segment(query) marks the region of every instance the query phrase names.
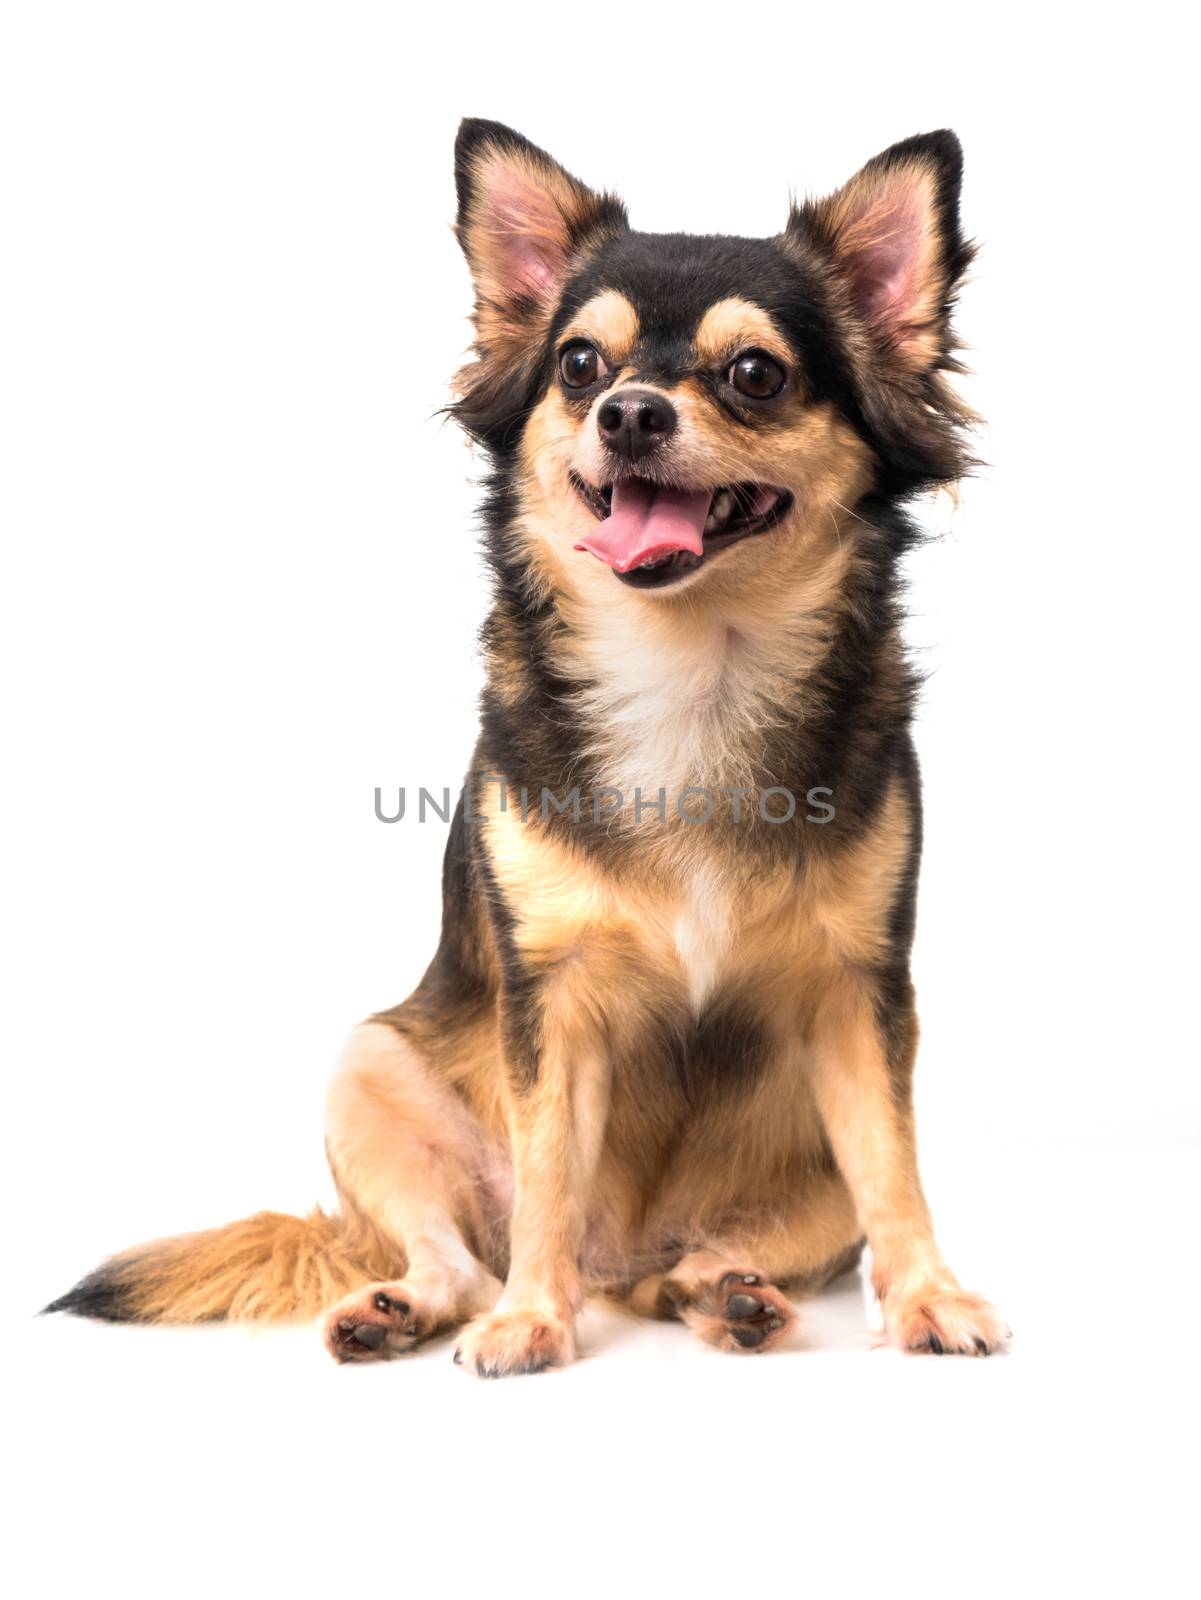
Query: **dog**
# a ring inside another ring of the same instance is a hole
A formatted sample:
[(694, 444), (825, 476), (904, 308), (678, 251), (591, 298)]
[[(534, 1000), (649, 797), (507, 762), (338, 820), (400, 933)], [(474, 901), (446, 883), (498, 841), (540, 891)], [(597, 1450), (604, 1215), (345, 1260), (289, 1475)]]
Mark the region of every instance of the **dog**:
[(483, 633), (487, 666), (478, 746), (448, 835), (441, 944), (414, 994), (353, 1032), (328, 1098), (327, 1146), (340, 1209), (303, 1219), (267, 1213), (210, 1232), (152, 1243), (110, 1259), (47, 1310), (150, 1323), (322, 1316), (325, 1344), (339, 1361), (384, 1360), (457, 1329), (456, 1361), (481, 1377), (526, 1373), (570, 1362), (584, 1292), (607, 1292), (646, 1316), (677, 1319), (717, 1349), (763, 1354), (790, 1338), (798, 1296), (855, 1267), (866, 1241), (888, 1341), (904, 1350), (985, 1355), (1005, 1347), (1010, 1333), (990, 1303), (962, 1289), (936, 1245), (915, 1159), (912, 1082), (918, 1031), (909, 969), (921, 836), (919, 774), (910, 732), (916, 684), (902, 641), (899, 564), (919, 536), (906, 502), (967, 472), (971, 413), (954, 392), (953, 301), (973, 252), (960, 229), (961, 146), (947, 130), (913, 137), (878, 155), (832, 197), (793, 205), (782, 232), (768, 239), (638, 233), (617, 197), (593, 191), (512, 129), (468, 119), (456, 138), (457, 233), (474, 281), (476, 342), (449, 409), (491, 463), (484, 510), (495, 599)]

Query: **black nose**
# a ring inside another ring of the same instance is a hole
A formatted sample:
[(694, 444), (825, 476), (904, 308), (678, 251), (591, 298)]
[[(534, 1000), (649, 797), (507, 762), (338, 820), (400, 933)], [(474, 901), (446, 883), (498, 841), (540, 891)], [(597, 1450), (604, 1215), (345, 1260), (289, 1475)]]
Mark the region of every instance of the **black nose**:
[(602, 441), (615, 452), (635, 461), (645, 457), (655, 446), (663, 444), (675, 430), (677, 423), (676, 413), (667, 398), (650, 390), (627, 388), (607, 399), (598, 410), (597, 423)]

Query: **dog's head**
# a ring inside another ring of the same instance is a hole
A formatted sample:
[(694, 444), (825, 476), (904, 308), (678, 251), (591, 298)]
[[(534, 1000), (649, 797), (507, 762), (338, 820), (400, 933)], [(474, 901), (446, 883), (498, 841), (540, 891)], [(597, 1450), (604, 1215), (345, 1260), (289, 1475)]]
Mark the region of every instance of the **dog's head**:
[(967, 416), (943, 378), (955, 365), (949, 315), (955, 288), (971, 256), (957, 223), (961, 148), (949, 131), (915, 137), (882, 153), (830, 198), (794, 206), (782, 233), (770, 239), (643, 234), (631, 229), (620, 201), (592, 191), (516, 133), (494, 122), (465, 121), (456, 146), (459, 236), (476, 283), (477, 359), (461, 375), (455, 415), (492, 453), (510, 487), (510, 526), (537, 572), (554, 588), (618, 582), (647, 595), (703, 594), (784, 577), (816, 525), (871, 491), (895, 498), (959, 477), (966, 465), (959, 434)]

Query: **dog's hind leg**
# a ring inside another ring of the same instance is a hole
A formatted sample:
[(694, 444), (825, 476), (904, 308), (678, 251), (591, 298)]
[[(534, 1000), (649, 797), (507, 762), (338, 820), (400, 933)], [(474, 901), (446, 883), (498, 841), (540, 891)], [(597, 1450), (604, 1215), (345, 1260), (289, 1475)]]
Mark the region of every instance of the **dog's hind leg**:
[(405, 1353), (433, 1333), (454, 1328), (494, 1305), (502, 1286), (479, 1258), (489, 1231), (483, 1189), (485, 1143), (482, 1130), (461, 1098), (433, 1072), (413, 1043), (388, 1023), (368, 1022), (352, 1033), (330, 1091), (327, 1110), (327, 1149), (335, 1179), (346, 1206), (366, 1221), (397, 1258), (397, 1277), (358, 1288), (328, 1310), (323, 1323), (327, 1347), (338, 1360), (382, 1359)]
[(629, 1306), (641, 1315), (682, 1320), (699, 1338), (719, 1349), (740, 1353), (765, 1352), (784, 1340), (797, 1322), (797, 1310), (785, 1289), (815, 1290), (858, 1263), (863, 1241), (848, 1189), (837, 1172), (808, 1178), (801, 1194), (784, 1209), (774, 1209), (760, 1220), (705, 1235), (669, 1271), (644, 1278), (631, 1292)]

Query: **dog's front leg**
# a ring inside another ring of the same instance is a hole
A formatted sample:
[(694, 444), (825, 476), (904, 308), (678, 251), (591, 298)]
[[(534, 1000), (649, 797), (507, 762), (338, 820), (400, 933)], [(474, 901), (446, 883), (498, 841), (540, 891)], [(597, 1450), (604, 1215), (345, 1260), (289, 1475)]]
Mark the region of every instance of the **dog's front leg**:
[(873, 1285), (881, 1303), (890, 1342), (904, 1349), (988, 1355), (1008, 1342), (1008, 1330), (990, 1303), (962, 1290), (938, 1248), (918, 1172), (911, 1092), (912, 1069), (917, 1040), (917, 1025), (907, 984), (899, 999), (894, 988), (887, 1001), (866, 977), (846, 972), (830, 983), (817, 1010), (813, 1040), (814, 1090), (837, 1162), (849, 1187), (873, 1256)]
[(587, 1202), (603, 1138), (609, 1095), (608, 1059), (603, 1037), (590, 1023), (581, 999), (579, 979), (568, 970), (542, 985), (518, 1012), (511, 1006), (505, 1019), (506, 1057), (510, 1086), (510, 1120), (515, 1186), (509, 1273), (503, 1296), (492, 1312), (476, 1319), (464, 1332), (455, 1359), (480, 1376), (493, 1377), (539, 1370), (571, 1361), (574, 1351), (574, 1325), (581, 1299), (578, 1258), (585, 1225)]

